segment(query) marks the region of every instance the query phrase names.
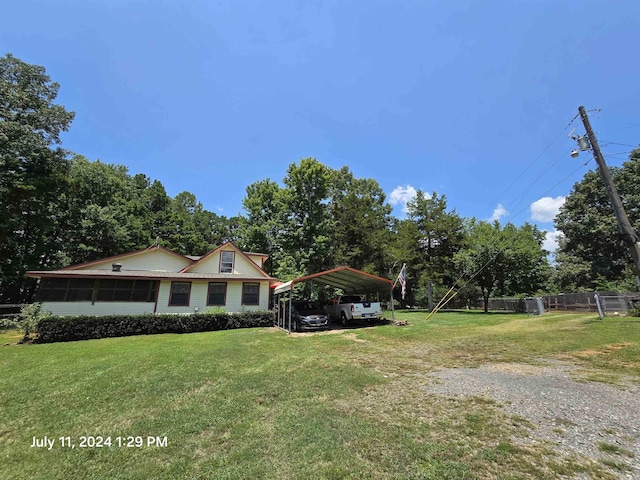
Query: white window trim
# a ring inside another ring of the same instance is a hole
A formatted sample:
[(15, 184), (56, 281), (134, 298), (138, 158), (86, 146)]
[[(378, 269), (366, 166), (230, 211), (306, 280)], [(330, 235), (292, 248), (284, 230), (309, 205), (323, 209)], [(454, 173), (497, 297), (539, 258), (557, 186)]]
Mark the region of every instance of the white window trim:
[[(220, 262), (219, 269), (220, 273), (233, 273), (234, 269), (235, 259), (235, 252), (231, 251), (221, 251), (220, 256)], [(232, 259), (230, 263), (230, 266), (231, 270), (229, 271), (223, 271), (223, 265), (227, 265), (227, 268), (229, 263), (230, 262), (223, 262), (223, 255), (225, 254), (230, 254), (232, 255)]]

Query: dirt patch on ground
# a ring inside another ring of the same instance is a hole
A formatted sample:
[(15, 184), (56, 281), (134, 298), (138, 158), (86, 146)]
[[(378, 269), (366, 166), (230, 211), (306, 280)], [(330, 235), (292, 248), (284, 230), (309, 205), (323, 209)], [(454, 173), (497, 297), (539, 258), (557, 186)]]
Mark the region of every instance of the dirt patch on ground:
[(314, 332), (291, 332), (290, 335), (294, 337), (313, 335), (331, 335), (342, 334), (345, 339), (351, 340), (355, 342), (362, 342), (364, 343), (368, 341), (357, 337), (355, 333), (349, 333), (348, 334), (349, 330), (335, 329), (322, 331)]
[(289, 332), (289, 336), (290, 335), (294, 337), (314, 335), (326, 335), (341, 334), (345, 332), (345, 330), (334, 329), (330, 329), (328, 330), (313, 331), (301, 332)]
[(585, 350), (576, 352), (575, 356), (582, 358), (586, 358), (598, 355), (607, 355), (623, 349), (632, 344), (628, 343), (620, 343), (614, 344), (607, 345), (600, 350)]

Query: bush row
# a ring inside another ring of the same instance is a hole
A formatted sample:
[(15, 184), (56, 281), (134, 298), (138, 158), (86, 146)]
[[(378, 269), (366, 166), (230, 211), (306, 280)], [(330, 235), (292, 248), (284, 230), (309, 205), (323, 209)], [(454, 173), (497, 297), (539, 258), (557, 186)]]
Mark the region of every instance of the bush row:
[(190, 333), (231, 329), (274, 326), (274, 312), (264, 311), (248, 311), (240, 313), (203, 313), (187, 315), (167, 314), (157, 315), (153, 314), (137, 315), (87, 316), (63, 317), (48, 316), (38, 320), (32, 331), (31, 338), (34, 343), (47, 343), (139, 335), (170, 333)]

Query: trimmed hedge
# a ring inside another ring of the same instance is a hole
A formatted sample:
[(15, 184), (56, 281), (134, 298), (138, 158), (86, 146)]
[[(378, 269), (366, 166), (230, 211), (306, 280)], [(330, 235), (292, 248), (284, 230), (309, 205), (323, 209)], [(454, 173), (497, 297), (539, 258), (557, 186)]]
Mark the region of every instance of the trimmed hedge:
[(159, 314), (94, 316), (57, 317), (51, 316), (38, 320), (33, 337), (33, 343), (47, 343), (94, 339), (113, 337), (170, 333), (189, 333), (242, 328), (263, 327), (269, 327), (274, 325), (274, 313), (267, 311), (248, 311), (240, 313), (202, 313), (186, 315), (172, 314)]

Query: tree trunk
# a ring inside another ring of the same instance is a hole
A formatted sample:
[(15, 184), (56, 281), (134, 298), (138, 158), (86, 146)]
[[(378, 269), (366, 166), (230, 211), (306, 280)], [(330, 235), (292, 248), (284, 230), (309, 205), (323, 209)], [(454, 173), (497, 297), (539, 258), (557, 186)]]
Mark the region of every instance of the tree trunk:
[(492, 289), (482, 289), (483, 295), (484, 309), (484, 313), (488, 313), (489, 301)]
[(432, 282), (430, 279), (427, 283), (428, 303), (428, 309), (429, 311), (433, 311), (434, 307), (433, 296), (433, 289)]

